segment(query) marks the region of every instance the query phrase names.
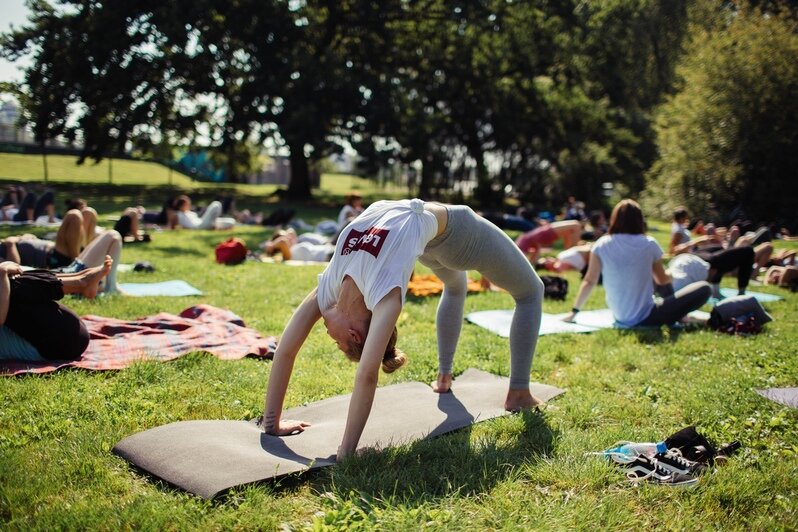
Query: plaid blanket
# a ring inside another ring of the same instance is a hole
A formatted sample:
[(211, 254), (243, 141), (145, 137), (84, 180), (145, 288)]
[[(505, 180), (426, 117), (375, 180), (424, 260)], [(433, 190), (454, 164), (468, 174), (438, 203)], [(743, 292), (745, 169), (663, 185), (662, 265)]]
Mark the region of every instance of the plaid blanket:
[(11, 361), (0, 361), (0, 375), (13, 375), (25, 373), (46, 373), (65, 367), (73, 367), (94, 370), (112, 370), (125, 368), (138, 361), (147, 360), (169, 361), (194, 351), (206, 351), (224, 360), (239, 359), (249, 355), (256, 357), (271, 359), (278, 340), (274, 337), (264, 337), (254, 330), (246, 328), (242, 319), (231, 311), (202, 304), (185, 309), (179, 316), (162, 312), (154, 316), (130, 321), (90, 315), (82, 318), (89, 331), (91, 340), (87, 349), (80, 359), (72, 361), (17, 362)]

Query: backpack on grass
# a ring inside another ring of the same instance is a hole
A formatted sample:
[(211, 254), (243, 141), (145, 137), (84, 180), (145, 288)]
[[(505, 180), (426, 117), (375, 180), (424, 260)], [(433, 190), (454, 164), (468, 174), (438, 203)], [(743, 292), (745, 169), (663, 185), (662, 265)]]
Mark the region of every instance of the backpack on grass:
[(568, 281), (564, 278), (556, 276), (544, 275), (540, 277), (544, 284), (544, 297), (556, 300), (563, 300), (566, 298), (568, 291)]
[(248, 250), (244, 242), (240, 238), (232, 237), (216, 246), (215, 253), (217, 263), (231, 265), (239, 264), (245, 260), (247, 256)]

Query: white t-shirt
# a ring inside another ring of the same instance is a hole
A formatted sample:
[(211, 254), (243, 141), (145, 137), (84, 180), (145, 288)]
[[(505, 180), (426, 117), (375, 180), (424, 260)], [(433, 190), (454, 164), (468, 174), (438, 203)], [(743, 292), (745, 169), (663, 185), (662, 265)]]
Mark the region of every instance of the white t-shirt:
[(335, 253), (329, 265), (319, 276), (317, 298), (321, 311), (330, 309), (337, 301), (345, 275), (351, 277), (363, 295), (366, 307), (371, 311), (379, 301), (395, 287), (400, 287), (403, 305), (408, 283), (417, 259), (423, 252), (428, 242), (436, 235), (438, 228), (437, 220), (433, 214), (424, 210), (424, 202), (418, 199), (393, 201), (381, 201), (374, 203), (347, 226), (337, 242)]
[(683, 244), (690, 241), (691, 237), (689, 232), (686, 227), (674, 221), (671, 226), (671, 236), (678, 234), (679, 238), (677, 245)]
[(202, 224), (202, 220), (198, 214), (193, 211), (190, 210), (186, 211), (177, 211), (178, 224), (182, 227), (189, 229), (194, 229), (198, 228)]
[(358, 214), (358, 210), (348, 204), (345, 204), (339, 213), (337, 221), (339, 230), (346, 226), (350, 221), (349, 217), (356, 217)]
[(327, 243), (318, 244), (305, 241), (307, 242), (299, 242), (291, 247), (291, 259), (295, 260), (315, 262), (326, 262), (331, 255), (335, 250), (335, 246), (331, 244)]
[(614, 234), (602, 236), (593, 246), (591, 251), (600, 258), (607, 305), (612, 311), (618, 325), (622, 327), (632, 327), (649, 315), (654, 306), (653, 296), (654, 292), (652, 272), (652, 265), (662, 258), (663, 252), (658, 243), (651, 237), (639, 234)]
[(668, 265), (669, 270), (673, 280), (672, 284), (675, 291), (679, 290), (694, 282), (707, 280), (710, 264), (699, 257), (691, 254), (680, 254), (673, 258)]
[(313, 244), (328, 244), (330, 240), (328, 236), (316, 233), (311, 232), (309, 233), (305, 233), (298, 235), (297, 239), (297, 243), (301, 243), (306, 242)]
[(568, 263), (578, 271), (580, 271), (584, 269), (586, 265), (585, 259), (584, 259), (580, 250), (574, 247), (561, 251), (556, 257), (562, 262)]

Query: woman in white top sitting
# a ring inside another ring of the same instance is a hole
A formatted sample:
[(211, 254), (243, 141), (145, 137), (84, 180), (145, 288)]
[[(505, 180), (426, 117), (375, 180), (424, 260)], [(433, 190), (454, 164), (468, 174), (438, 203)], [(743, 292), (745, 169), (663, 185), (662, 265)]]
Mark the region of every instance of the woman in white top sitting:
[(510, 336), (510, 383), (504, 406), (511, 411), (533, 408), (541, 403), (529, 391), (530, 370), (542, 314), (543, 284), (524, 255), (504, 232), (466, 207), (437, 204), (415, 200), (377, 201), (348, 225), (338, 241), (331, 261), (319, 278), (318, 285), (295, 311), (282, 335), (273, 359), (262, 422), (265, 433), (287, 435), (309, 427), (305, 422), (281, 419), (283, 403), (296, 356), (315, 323), (322, 318), (329, 334), (346, 356), (359, 362), (345, 430), (338, 454), (339, 459), (354, 452), (370, 412), (381, 366), (389, 373), (406, 363), (406, 356), (396, 349), (396, 322), (402, 310), (408, 283), (417, 258), (444, 281), (444, 291), (438, 309), (436, 321), (439, 363), (438, 377), (432, 388), (442, 394), (454, 386), (452, 363), (462, 324), (467, 284), (466, 270), (477, 270), (513, 296), (516, 306)]
[(353, 192), (346, 197), (346, 202), (340, 211), (337, 219), (338, 229), (340, 231), (350, 222), (358, 216), (364, 211), (362, 197), (359, 193)]
[(690, 312), (699, 308), (707, 302), (711, 293), (710, 285), (703, 281), (690, 284), (659, 302), (654, 299), (654, 285), (669, 286), (672, 280), (666, 272), (662, 261), (663, 251), (656, 241), (645, 234), (645, 222), (639, 205), (634, 200), (626, 199), (616, 205), (611, 216), (608, 234), (602, 237), (593, 245), (587, 272), (581, 284), (571, 313), (565, 317), (565, 321), (573, 321), (598, 281), (599, 275), (603, 276), (607, 305), (612, 311), (616, 322), (620, 327), (651, 326), (675, 323)]

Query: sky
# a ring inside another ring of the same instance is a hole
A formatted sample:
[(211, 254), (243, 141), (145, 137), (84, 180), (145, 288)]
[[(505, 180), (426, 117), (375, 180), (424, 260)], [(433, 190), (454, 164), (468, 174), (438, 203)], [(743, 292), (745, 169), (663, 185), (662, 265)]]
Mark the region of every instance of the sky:
[[(22, 25), (26, 22), (29, 11), (25, 4), (24, 0), (0, 0), (0, 32), (5, 33), (13, 26), (18, 27)], [(13, 63), (0, 59), (0, 81), (21, 81), (22, 75), (18, 67)]]

